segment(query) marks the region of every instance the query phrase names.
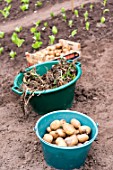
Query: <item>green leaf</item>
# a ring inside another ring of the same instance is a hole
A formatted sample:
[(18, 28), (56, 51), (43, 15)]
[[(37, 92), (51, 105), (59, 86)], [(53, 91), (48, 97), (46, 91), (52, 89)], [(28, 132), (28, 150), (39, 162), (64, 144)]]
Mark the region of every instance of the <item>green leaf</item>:
[(22, 26), (18, 27), (17, 28), (16, 26), (15, 31), (19, 33), (20, 32), (22, 31)]
[(8, 17), (10, 13), (11, 5), (8, 5), (10, 6), (6, 6), (3, 10), (0, 10), (0, 13), (5, 17), (3, 18), (7, 18)]
[(6, 4), (9, 4), (13, 1), (11, 0), (6, 0), (4, 1), (8, 3)]
[(55, 15), (52, 11), (50, 14), (51, 18), (54, 18)]
[(73, 26), (73, 20), (69, 20), (68, 25), (70, 28)]
[(103, 15), (100, 20), (100, 21), (102, 24), (105, 23), (105, 17)]
[(107, 2), (107, 0), (103, 0), (103, 5), (106, 6)]
[(74, 10), (74, 15), (77, 17), (79, 17), (78, 10)]
[(11, 37), (12, 42), (19, 47), (21, 47), (23, 43), (25, 40), (24, 39), (20, 39), (16, 33), (14, 32)]
[(52, 32), (55, 36), (58, 32), (58, 30), (56, 26), (53, 26), (52, 28)]
[(35, 41), (39, 41), (41, 38), (41, 33), (39, 32), (35, 32), (33, 38)]
[(50, 35), (49, 37), (50, 41), (48, 42), (52, 45), (53, 43), (54, 45), (55, 37), (54, 35)]
[(4, 49), (3, 47), (0, 47), (0, 55), (3, 53)]
[(12, 59), (15, 58), (15, 57), (17, 54), (15, 51), (11, 50), (11, 52), (9, 54)]
[(44, 27), (48, 27), (48, 23), (46, 22), (44, 22)]
[(61, 13), (65, 13), (66, 12), (65, 8), (61, 8)]
[(37, 30), (37, 28), (35, 27), (31, 27), (30, 30), (31, 33), (35, 33)]
[(29, 9), (29, 4), (24, 4), (20, 6), (20, 8), (23, 12), (24, 11)]
[(85, 11), (84, 16), (86, 22), (88, 19), (88, 11)]
[(104, 9), (103, 12), (104, 15), (106, 12), (109, 12), (109, 9)]
[(77, 33), (77, 29), (73, 30), (71, 33), (71, 37), (74, 37)]
[(90, 4), (90, 9), (92, 10), (94, 6), (93, 4)]
[(36, 27), (38, 27), (41, 23), (41, 21), (39, 20), (35, 23)]
[(66, 14), (63, 13), (62, 16), (64, 21), (66, 22), (67, 17)]
[(32, 44), (32, 48), (35, 49), (37, 49), (41, 47), (43, 43), (41, 42), (43, 41), (36, 41), (36, 42)]
[(1, 31), (0, 32), (0, 38), (4, 38), (5, 33)]
[(90, 28), (90, 23), (88, 22), (86, 22), (85, 25), (86, 30), (88, 31)]
[(29, 0), (21, 0), (21, 2), (25, 4), (29, 4)]
[(35, 5), (35, 6), (40, 7), (44, 4), (40, 1), (37, 1)]

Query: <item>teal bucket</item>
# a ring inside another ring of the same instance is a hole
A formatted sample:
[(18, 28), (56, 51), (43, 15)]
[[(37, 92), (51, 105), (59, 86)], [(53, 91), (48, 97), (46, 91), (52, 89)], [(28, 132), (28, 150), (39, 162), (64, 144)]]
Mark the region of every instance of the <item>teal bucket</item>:
[[(81, 63), (77, 62), (76, 65), (77, 74), (75, 78), (71, 81), (68, 83), (59, 87), (52, 89), (50, 89), (42, 91), (36, 91), (35, 90), (34, 95), (29, 101), (34, 111), (38, 113), (39, 114), (45, 114), (52, 111), (64, 109), (70, 108), (72, 105), (73, 100), (74, 96), (75, 86), (77, 81), (80, 77), (82, 73), (81, 67)], [(50, 61), (52, 62), (47, 62), (40, 64), (35, 65), (28, 68), (24, 71), (28, 71), (35, 67), (38, 74), (41, 75), (45, 74), (47, 71), (51, 69), (53, 65), (58, 64), (59, 61)], [(23, 73), (19, 73), (15, 78), (14, 80), (14, 84), (12, 88), (13, 92), (14, 92), (19, 95), (22, 95), (23, 93), (23, 91), (20, 91), (20, 88), (23, 82), (23, 78), (24, 74)], [(27, 92), (28, 96), (30, 93), (28, 90)]]
[[(84, 165), (88, 152), (90, 149), (93, 142), (96, 138), (98, 133), (98, 128), (96, 123), (89, 117), (81, 113), (75, 111), (65, 110), (58, 110), (60, 111), (55, 111), (47, 114), (43, 116), (38, 120), (34, 129), (38, 138), (39, 138), (41, 142), (45, 160), (48, 165), (54, 168), (58, 169), (67, 170), (71, 170), (75, 168), (77, 168), (77, 169)], [(80, 121), (82, 125), (88, 125), (92, 130), (91, 134), (90, 135), (90, 141), (85, 144), (81, 146), (69, 147), (59, 147), (55, 145), (48, 143), (42, 139), (46, 131), (46, 129), (50, 124), (50, 123), (56, 119), (61, 120), (61, 119), (65, 119), (69, 123), (72, 118), (75, 118)]]

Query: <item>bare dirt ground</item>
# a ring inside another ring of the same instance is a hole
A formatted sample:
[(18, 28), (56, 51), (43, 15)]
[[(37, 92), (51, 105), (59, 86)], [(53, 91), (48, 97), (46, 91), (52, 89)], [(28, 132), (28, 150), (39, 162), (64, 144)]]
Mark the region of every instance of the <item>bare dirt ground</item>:
[[(97, 140), (93, 144), (91, 149), (88, 155), (85, 165), (80, 170), (113, 170), (113, 135), (112, 131), (113, 127), (112, 118), (113, 104), (113, 94), (112, 96), (113, 87), (113, 31), (112, 27), (113, 15), (111, 15), (113, 12), (113, 4), (110, 0), (109, 5), (110, 13), (105, 15), (107, 15), (108, 22), (104, 26), (106, 27), (97, 27), (93, 29), (93, 22), (91, 31), (87, 33), (81, 30), (80, 34), (75, 40), (79, 40), (82, 46), (82, 53), (80, 61), (82, 63), (82, 67), (83, 73), (81, 79), (77, 83), (75, 91), (75, 98), (72, 109), (86, 114), (95, 120), (99, 125), (99, 134)], [(13, 82), (14, 76), (18, 73), (20, 69), (25, 67), (26, 63), (25, 59), (21, 57), (21, 51), (18, 57), (14, 60), (10, 60), (8, 57), (8, 49), (0, 58), (0, 124), (0, 169), (3, 170), (53, 170), (53, 168), (47, 166), (44, 160), (42, 151), (40, 143), (35, 134), (33, 130), (36, 123), (40, 116), (39, 116), (30, 109), (29, 114), (27, 120), (23, 115), (22, 104), (19, 96), (15, 95), (11, 90)], [(2, 43), (10, 45), (6, 38)], [(101, 9), (96, 8), (95, 14), (99, 14), (97, 11)], [(98, 16), (95, 16), (93, 20), (98, 20)], [(61, 32), (58, 36), (59, 36), (63, 33)]]

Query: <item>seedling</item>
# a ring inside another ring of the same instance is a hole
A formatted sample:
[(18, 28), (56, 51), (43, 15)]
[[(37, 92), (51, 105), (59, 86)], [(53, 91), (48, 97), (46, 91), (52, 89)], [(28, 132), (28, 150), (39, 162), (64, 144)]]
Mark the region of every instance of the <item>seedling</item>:
[(64, 21), (66, 22), (67, 18), (66, 14), (64, 12), (62, 15)]
[(0, 38), (4, 38), (5, 33), (1, 31), (0, 32)]
[(53, 12), (50, 13), (51, 18), (55, 18), (53, 17), (55, 16)]
[(77, 33), (77, 29), (76, 29), (72, 31), (70, 36), (68, 37), (74, 37)]
[(74, 10), (74, 15), (77, 17), (79, 17), (78, 10)]
[(16, 26), (15, 31), (19, 33), (22, 31), (22, 26), (18, 27), (17, 28)]
[(25, 4), (29, 4), (29, 0), (21, 0), (21, 2)]
[(88, 21), (85, 23), (85, 27), (87, 31), (90, 29), (90, 23)]
[(85, 11), (84, 16), (85, 21), (89, 20), (88, 19), (88, 11)]
[(92, 11), (94, 7), (93, 4), (90, 4), (90, 10)]
[(29, 4), (24, 4), (20, 6), (20, 9), (23, 11), (25, 11), (29, 9)]
[(107, 2), (107, 0), (103, 0), (103, 5), (106, 6)]
[(65, 8), (61, 8), (61, 12), (62, 14), (65, 13), (66, 13), (66, 12)]
[(109, 9), (104, 9), (103, 12), (104, 15), (106, 12), (109, 12)]
[(35, 27), (31, 27), (30, 31), (31, 33), (35, 33), (37, 30), (37, 28)]
[(0, 10), (0, 13), (5, 17), (3, 18), (7, 18), (8, 17), (10, 13), (11, 5), (10, 5), (6, 7), (2, 10)]
[(44, 27), (48, 28), (46, 27), (48, 27), (48, 23), (46, 22), (44, 22)]
[(0, 47), (0, 55), (3, 53), (4, 49), (3, 47)]
[(33, 38), (35, 41), (39, 41), (41, 38), (41, 33), (39, 32), (35, 32)]
[(71, 28), (73, 25), (73, 20), (69, 20), (68, 22), (68, 26)]
[(9, 54), (12, 59), (14, 59), (16, 57), (17, 53), (15, 51), (11, 50), (11, 52)]
[(58, 30), (56, 26), (53, 26), (52, 28), (52, 32), (55, 36), (58, 32)]
[(35, 23), (36, 27), (38, 27), (40, 25), (41, 21), (39, 20)]
[(100, 20), (100, 21), (102, 24), (105, 23), (105, 17), (103, 15)]
[(16, 45), (18, 46), (16, 47), (21, 47), (25, 40), (24, 39), (20, 39), (17, 34), (17, 33), (14, 32), (11, 37), (12, 42)]
[(9, 4), (13, 1), (11, 0), (6, 0), (4, 1), (8, 3), (6, 4)]
[(35, 6), (40, 7), (44, 4), (40, 1), (37, 1), (35, 5)]
[(54, 35), (50, 35), (49, 37), (50, 41), (48, 42), (52, 45), (53, 43), (54, 45), (55, 37)]
[(41, 42), (43, 41), (36, 41), (36, 42), (32, 44), (32, 48), (35, 49), (37, 49), (41, 47), (43, 43)]
[(84, 4), (80, 4), (82, 5), (79, 7), (84, 8)]

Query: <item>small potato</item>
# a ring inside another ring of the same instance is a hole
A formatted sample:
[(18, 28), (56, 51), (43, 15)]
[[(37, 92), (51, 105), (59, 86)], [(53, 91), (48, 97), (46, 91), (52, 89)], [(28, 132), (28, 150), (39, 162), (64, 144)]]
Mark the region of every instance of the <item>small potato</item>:
[(87, 126), (83, 125), (85, 126), (80, 126), (79, 129), (80, 134), (86, 133), (87, 135), (91, 133), (91, 128), (88, 126)]
[(65, 123), (66, 123), (66, 120), (64, 119), (62, 119), (60, 120), (61, 126)]
[(51, 132), (52, 131), (50, 127), (47, 127), (46, 131), (47, 129), (47, 132)]
[(60, 53), (58, 51), (55, 55), (57, 56), (55, 57), (59, 57), (60, 55)]
[(86, 134), (79, 134), (81, 135), (77, 135), (78, 141), (81, 143), (83, 143), (87, 141), (88, 139), (89, 141), (89, 136)]
[(81, 124), (77, 119), (73, 118), (72, 120), (71, 118), (71, 123), (74, 127), (78, 129), (81, 125)]
[(72, 135), (72, 136), (65, 138), (65, 143), (66, 141), (67, 146), (74, 146), (78, 144), (78, 139), (76, 135)]
[(61, 43), (57, 43), (55, 46), (56, 49), (58, 49), (62, 48), (62, 44)]
[(66, 137), (66, 134), (63, 129), (57, 129), (56, 131), (59, 137), (64, 137), (62, 138)]
[(44, 140), (49, 143), (52, 143), (53, 139), (53, 136), (49, 134), (45, 134), (43, 138), (43, 140)]
[(60, 137), (59, 136), (56, 140), (56, 144), (59, 146), (66, 147), (67, 145), (64, 139)]
[(82, 143), (78, 143), (77, 146), (82, 146), (83, 144)]
[(58, 138), (59, 135), (58, 135), (57, 131), (50, 131), (52, 132), (48, 133), (52, 135), (54, 139)]
[(73, 127), (74, 126), (68, 123), (64, 123), (63, 125), (63, 129), (66, 134), (69, 135), (73, 135), (75, 132), (75, 128)]
[(76, 130), (76, 128), (74, 133), (75, 135), (79, 134), (79, 130)]
[(55, 120), (50, 124), (50, 128), (53, 130), (56, 130), (60, 128), (61, 124), (59, 120)]

